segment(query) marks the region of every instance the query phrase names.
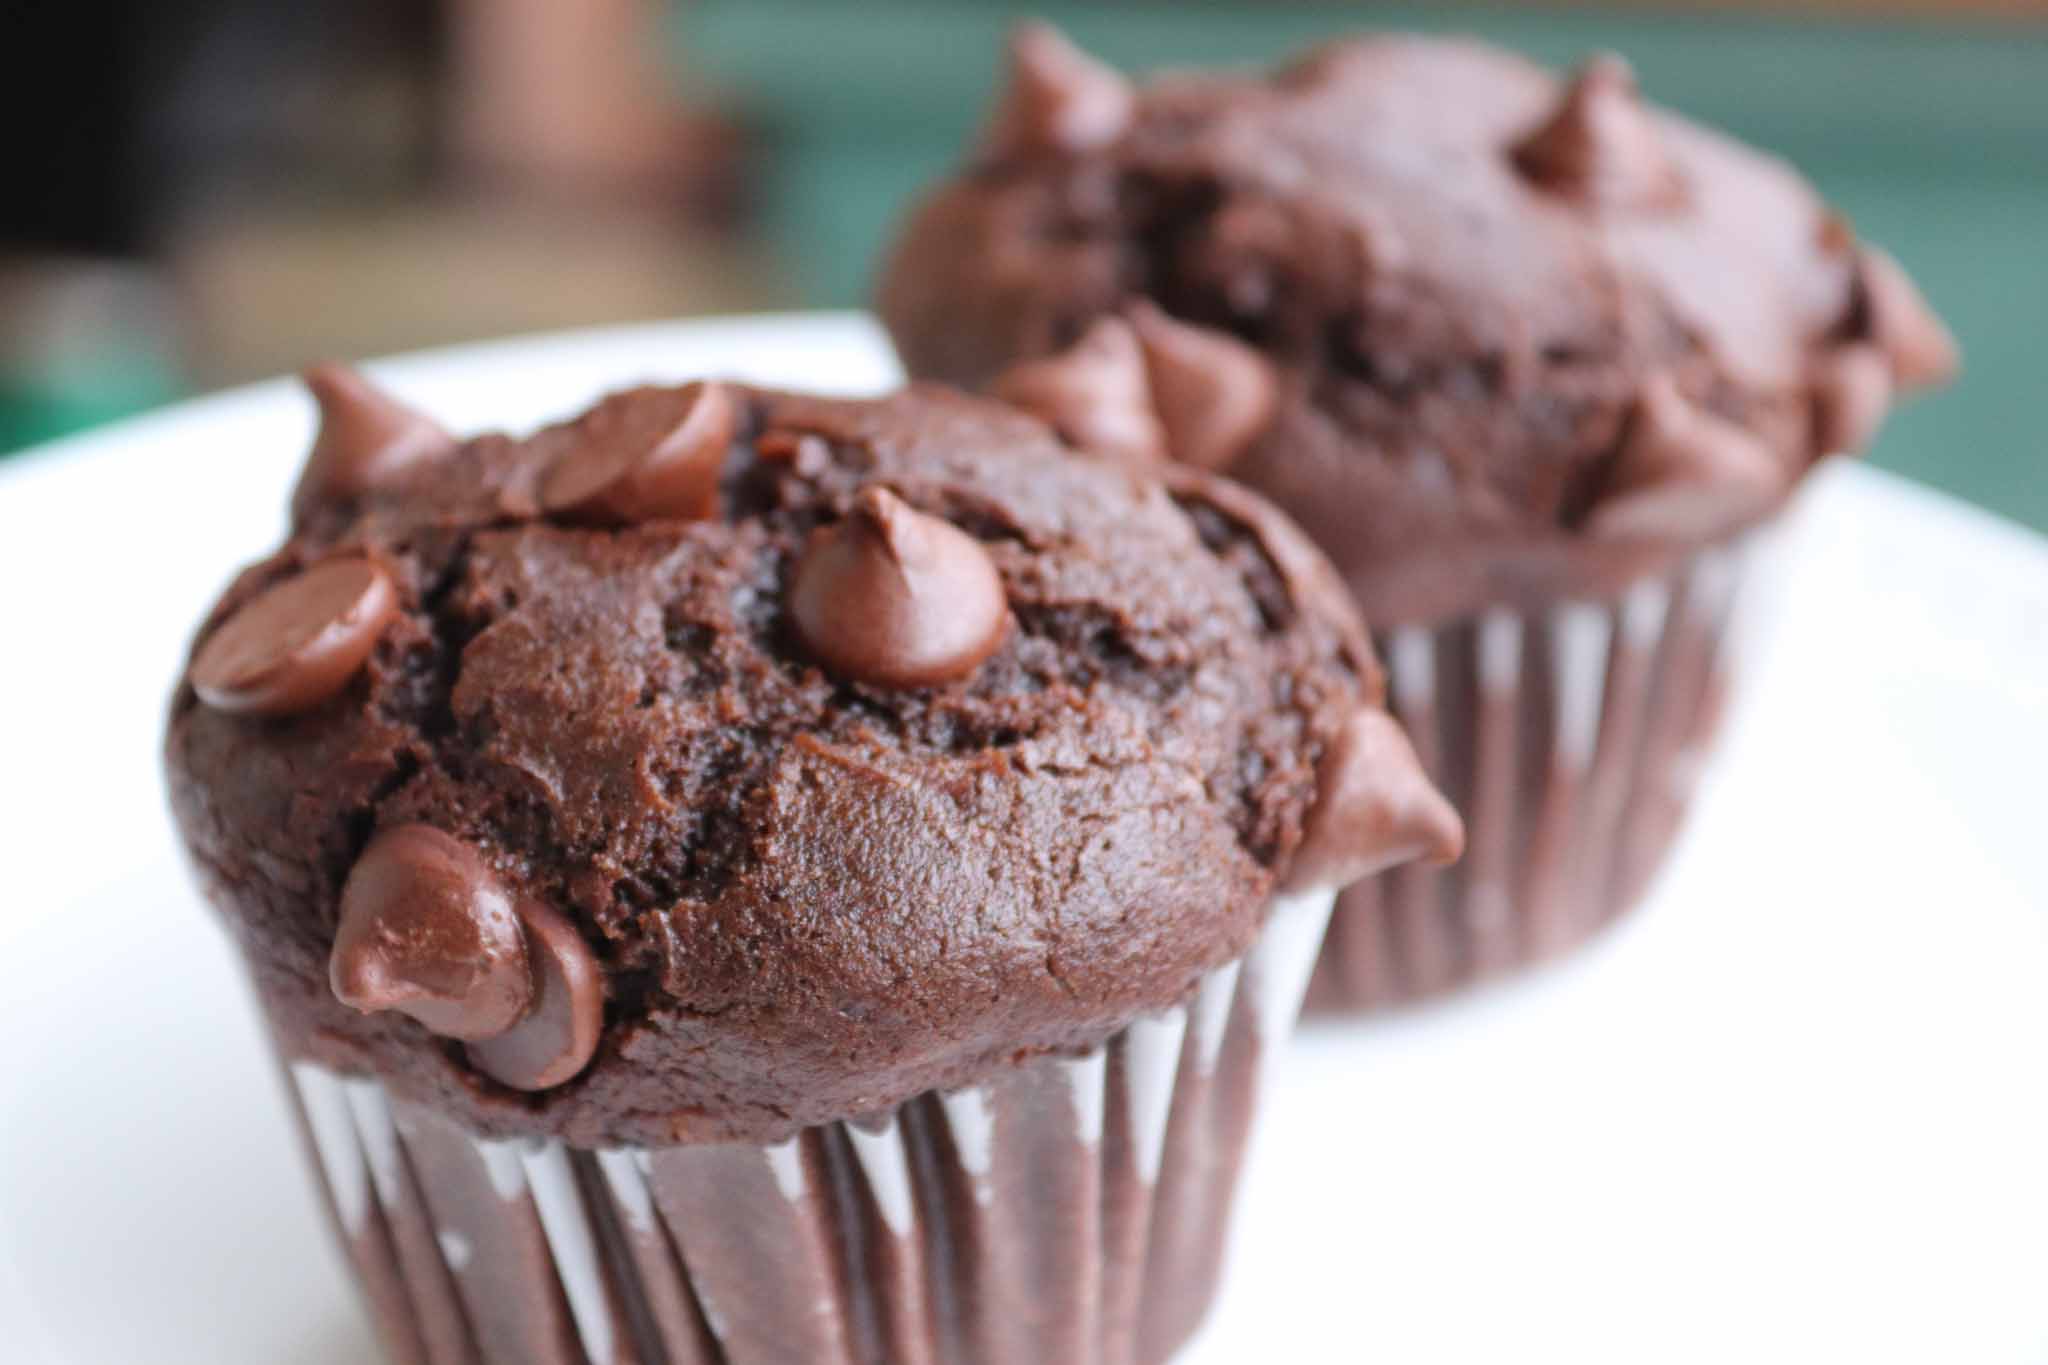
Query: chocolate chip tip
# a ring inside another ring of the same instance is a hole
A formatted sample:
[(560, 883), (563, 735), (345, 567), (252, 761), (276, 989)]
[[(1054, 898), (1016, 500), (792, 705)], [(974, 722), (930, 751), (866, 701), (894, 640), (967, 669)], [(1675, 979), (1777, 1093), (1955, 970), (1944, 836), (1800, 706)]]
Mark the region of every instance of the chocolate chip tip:
[(1414, 861), (1443, 867), (1463, 855), (1465, 835), (1463, 820), (1426, 774), (1405, 730), (1391, 714), (1373, 705), (1354, 709), (1344, 720), (1317, 765), (1317, 797), (1306, 818), (1303, 838), (1284, 881), (1286, 890), (1342, 887), (1362, 878)]
[(1150, 392), (1170, 457), (1211, 471), (1226, 469), (1256, 443), (1270, 425), (1279, 404), (1279, 380), (1274, 366), (1260, 351), (1227, 332), (1174, 318), (1148, 299), (1139, 298), (1126, 305), (1125, 312), (1142, 353)]
[(1011, 626), (1007, 594), (995, 565), (980, 542), (948, 521), (915, 510), (885, 485), (870, 484), (859, 492), (847, 517), (814, 530), (791, 576), (788, 597), (790, 617), (802, 642), (832, 673), (882, 687), (913, 688), (958, 681), (971, 675), (1001, 646)]
[(1597, 207), (1642, 210), (1669, 209), (1683, 200), (1683, 178), (1665, 148), (1654, 115), (1642, 99), (1632, 66), (1616, 53), (1600, 53), (1583, 63), (1565, 84), (1551, 113), (1510, 148), (1511, 159), (1524, 176), (1544, 190)]
[(391, 483), (416, 464), (455, 449), (456, 439), (436, 421), (392, 396), (354, 367), (338, 361), (322, 361), (302, 369), (299, 379), (317, 407), (319, 424), (315, 440), (291, 499), (293, 515), (303, 521), (322, 501), (359, 497)]
[(1721, 533), (1766, 511), (1785, 491), (1789, 477), (1776, 454), (1748, 431), (1699, 407), (1684, 396), (1669, 375), (1655, 374), (1643, 384), (1627, 419), (1613, 465), (1584, 525), (1590, 537), (1606, 540), (1698, 539)]
[(1043, 420), (1070, 446), (1098, 455), (1149, 463), (1166, 457), (1169, 445), (1149, 376), (1145, 353), (1130, 322), (1113, 314), (1095, 319), (1077, 341), (1062, 351), (1017, 362), (997, 376), (989, 388), (993, 396)]
[(1952, 332), (1934, 311), (1918, 287), (1896, 259), (1883, 249), (1867, 244), (1860, 249), (1857, 262), (1857, 278), (1866, 314), (1869, 335), (1889, 360), (1897, 387), (1907, 391), (1938, 387), (1952, 381), (1961, 371), (1961, 350)]
[(1137, 100), (1129, 81), (1119, 71), (1084, 52), (1054, 26), (1041, 20), (1026, 20), (1012, 28), (1005, 48), (1006, 80), (982, 139), (982, 155), (997, 160), (1034, 153), (1069, 153), (1086, 151), (1116, 141), (1129, 126)]

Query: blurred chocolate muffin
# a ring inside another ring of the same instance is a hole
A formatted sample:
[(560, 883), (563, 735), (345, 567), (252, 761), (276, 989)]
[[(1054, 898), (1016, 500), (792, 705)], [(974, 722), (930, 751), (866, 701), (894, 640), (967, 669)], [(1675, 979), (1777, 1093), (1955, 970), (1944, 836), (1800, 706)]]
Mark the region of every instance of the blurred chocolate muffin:
[(998, 389), (1104, 453), (1168, 457), (1224, 473), (1274, 499), (1331, 554), (1390, 658), (1394, 701), (1437, 777), (1472, 822), (1472, 855), (1452, 872), (1412, 871), (1354, 893), (1340, 910), (1315, 1002), (1345, 1008), (1420, 997), (1577, 943), (1636, 898), (1672, 831), (1724, 682), (1719, 644), (1748, 532), (1770, 520), (1818, 456), (1865, 446), (1897, 394), (1946, 379), (1957, 363), (1954, 343), (1893, 259), (1865, 243), (1784, 163), (1645, 103), (1622, 60), (1596, 57), (1567, 80), (1481, 43), (1386, 36), (1333, 43), (1266, 75), (1181, 73), (1134, 85), (1039, 26), (1015, 37), (1009, 82), (981, 145), (913, 210), (880, 280), (878, 307), (912, 374)]

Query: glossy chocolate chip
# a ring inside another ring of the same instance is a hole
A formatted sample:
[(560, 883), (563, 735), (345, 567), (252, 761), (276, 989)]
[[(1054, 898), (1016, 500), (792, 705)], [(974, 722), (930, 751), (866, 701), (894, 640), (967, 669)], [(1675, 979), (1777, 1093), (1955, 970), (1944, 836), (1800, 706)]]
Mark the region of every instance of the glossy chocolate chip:
[(305, 369), (301, 379), (319, 408), (319, 432), (291, 499), (294, 516), (303, 520), (323, 500), (355, 498), (393, 481), (408, 468), (453, 450), (455, 438), (431, 419), (384, 393), (352, 367), (328, 362)]
[(1632, 69), (1620, 57), (1605, 53), (1588, 61), (1573, 77), (1552, 113), (1512, 149), (1515, 163), (1532, 181), (1552, 192), (1607, 208), (1648, 209), (1670, 206), (1682, 197), (1682, 182), (1665, 148), (1654, 118), (1641, 99)]
[(1770, 450), (1745, 430), (1690, 404), (1667, 376), (1658, 376), (1645, 385), (1632, 411), (1607, 480), (1587, 519), (1587, 530), (1596, 538), (1618, 540), (1698, 539), (1721, 533), (1766, 510), (1785, 491), (1786, 473)]
[(1894, 379), (1901, 390), (1929, 387), (1950, 381), (1959, 370), (1960, 354), (1953, 335), (1935, 314), (1915, 284), (1893, 257), (1879, 248), (1865, 246), (1858, 257), (1858, 285), (1870, 337), (1889, 359)]
[(368, 558), (349, 556), (325, 560), (268, 588), (240, 608), (205, 640), (192, 661), (188, 676), (200, 700), (217, 710), (265, 715), (289, 714), (311, 709), (341, 690), (359, 669), (398, 610), (397, 592), (388, 574)]
[(603, 1028), (604, 980), (598, 960), (568, 918), (539, 901), (521, 901), (516, 909), (533, 963), (536, 995), (526, 1016), (501, 1035), (467, 1045), (465, 1053), (474, 1067), (508, 1087), (525, 1091), (545, 1090), (565, 1083), (585, 1069), (596, 1050)]
[(1455, 861), (1463, 852), (1464, 832), (1461, 818), (1425, 775), (1405, 731), (1391, 715), (1377, 708), (1360, 708), (1348, 716), (1317, 764), (1318, 797), (1306, 818), (1303, 839), (1284, 879), (1289, 889), (1340, 888), (1373, 873), (1418, 859), (1440, 865)]
[[(662, 409), (658, 426), (631, 421), (605, 426), (606, 410), (601, 407), (592, 417), (584, 442), (547, 472), (541, 484), (540, 501), (549, 513), (569, 520), (622, 526), (657, 519), (704, 519), (716, 514), (719, 477), (737, 424), (737, 405), (723, 384), (708, 381), (684, 389), (680, 411)], [(614, 410), (651, 415), (650, 404)]]
[(804, 644), (831, 672), (862, 682), (893, 688), (922, 687), (961, 679), (973, 673), (999, 646), (1009, 625), (1007, 598), (998, 572), (983, 545), (946, 521), (917, 512), (883, 487), (864, 488), (847, 518), (814, 531), (793, 574), (789, 592), (790, 615)]
[(1082, 52), (1054, 28), (1041, 22), (1026, 22), (1014, 31), (1009, 42), (1007, 81), (984, 137), (983, 150), (988, 157), (1001, 158), (1037, 152), (1079, 152), (1106, 145), (1121, 136), (1131, 121), (1136, 102), (1130, 84), (1119, 72)]
[(1260, 352), (1230, 334), (1177, 320), (1146, 301), (1139, 301), (1128, 312), (1144, 356), (1150, 390), (1172, 458), (1207, 470), (1223, 470), (1262, 436), (1272, 419), (1278, 398), (1278, 382), (1272, 366)]
[(329, 982), (337, 998), (361, 1012), (395, 1011), (407, 1014), (441, 1036), (472, 1041), (497, 1037), (517, 1023), (533, 1003), (536, 988), (523, 929), (500, 880), (469, 845), (427, 825), (407, 824), (380, 831), (358, 859), (343, 888), (339, 923), (329, 962)]
[(1046, 421), (1069, 445), (1098, 454), (1143, 460), (1159, 459), (1167, 453), (1166, 437), (1155, 408), (1143, 352), (1131, 326), (1120, 318), (1102, 317), (1074, 345), (1056, 354), (1018, 363), (998, 376), (990, 388), (993, 395)]
[(1812, 383), (1814, 414), (1814, 453), (1818, 455), (1862, 452), (1874, 438), (1893, 399), (1893, 380), (1889, 361), (1873, 344), (1852, 344), (1827, 353), (1817, 362)]

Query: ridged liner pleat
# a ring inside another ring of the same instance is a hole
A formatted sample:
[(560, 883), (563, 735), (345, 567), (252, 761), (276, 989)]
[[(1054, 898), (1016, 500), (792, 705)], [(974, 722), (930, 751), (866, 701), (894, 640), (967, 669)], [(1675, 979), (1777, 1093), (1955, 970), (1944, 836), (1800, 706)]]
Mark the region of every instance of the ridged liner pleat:
[(1681, 823), (1701, 758), (1713, 739), (1729, 671), (1726, 644), (1734, 594), (1757, 545), (1749, 538), (1699, 554), (1670, 576), (1640, 580), (1613, 602), (1570, 602), (1536, 613), (1497, 609), (1443, 626), (1395, 628), (1376, 640), (1389, 672), (1390, 708), (1409, 731), (1423, 764), (1466, 819), (1467, 851), (1450, 868), (1407, 866), (1354, 887), (1341, 897), (1307, 997), (1310, 1013), (1362, 1012), (1426, 999), (1559, 954), (1591, 937), (1641, 898)]
[(1028, 1062), (977, 1088), (919, 1097), (885, 1117), (811, 1128), (780, 1144), (586, 1150), (551, 1141), (480, 1140), (430, 1111), (389, 1097), (379, 1084), (296, 1062), (290, 1084), (340, 1234), (393, 1360), (512, 1365), (1157, 1365), (1200, 1325), (1219, 1280), (1233, 1194), (1270, 1056), (1291, 1030), (1329, 914), (1331, 894), (1282, 898), (1249, 956), (1206, 977), (1184, 1007), (1139, 1020), (1089, 1054)]

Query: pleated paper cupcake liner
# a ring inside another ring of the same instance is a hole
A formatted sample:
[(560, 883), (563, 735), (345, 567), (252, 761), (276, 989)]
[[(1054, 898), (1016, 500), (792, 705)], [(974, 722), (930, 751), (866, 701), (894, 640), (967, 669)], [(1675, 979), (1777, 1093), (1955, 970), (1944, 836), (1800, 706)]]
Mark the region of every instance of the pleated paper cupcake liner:
[(1208, 976), (1185, 1007), (1138, 1020), (1090, 1053), (1029, 1062), (971, 1089), (922, 1095), (882, 1119), (815, 1126), (780, 1144), (589, 1150), (554, 1141), (487, 1141), (365, 1079), (294, 1061), (289, 1082), (336, 1225), (392, 1360), (413, 1365), (1147, 1365), (1166, 1360), (1196, 1329), (1215, 1295), (1237, 1176), (1270, 1057), (1290, 1033), (1334, 900), (1329, 892), (1282, 898), (1247, 957)]
[(1731, 621), (1738, 588), (1770, 541), (1765, 531), (1699, 553), (1669, 575), (1638, 580), (1613, 602), (1568, 602), (1535, 613), (1498, 609), (1442, 626), (1396, 628), (1375, 639), (1390, 674), (1390, 708), (1407, 728), (1428, 773), (1465, 816), (1466, 856), (1450, 868), (1405, 867), (1360, 884), (1342, 895), (1308, 994), (1311, 1014), (1361, 1012), (1421, 1001), (1560, 954), (1592, 937), (1640, 899), (1670, 846), (1717, 728), (1732, 670)]

